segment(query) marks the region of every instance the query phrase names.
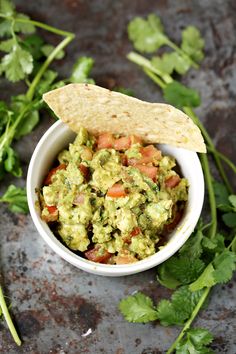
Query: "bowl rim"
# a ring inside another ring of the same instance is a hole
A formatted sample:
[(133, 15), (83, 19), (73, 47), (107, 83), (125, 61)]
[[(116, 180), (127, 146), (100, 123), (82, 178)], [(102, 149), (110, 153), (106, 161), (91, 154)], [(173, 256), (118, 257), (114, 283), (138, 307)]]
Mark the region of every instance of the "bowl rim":
[[(38, 232), (49, 246), (59, 255), (65, 260), (71, 264), (81, 269), (91, 273), (107, 276), (120, 276), (138, 273), (154, 267), (163, 262), (177, 252), (180, 248), (187, 240), (193, 231), (200, 217), (204, 199), (204, 178), (200, 162), (196, 152), (191, 151), (193, 160), (196, 165), (195, 173), (198, 173), (199, 182), (198, 187), (198, 203), (190, 211), (186, 221), (181, 228), (177, 228), (174, 232), (178, 232), (178, 239), (173, 242), (170, 241), (157, 252), (153, 255), (146, 258), (135, 263), (120, 265), (111, 265), (96, 263), (85, 259), (76, 254), (60, 242), (53, 233), (45, 222), (41, 220), (40, 216), (35, 205), (36, 200), (35, 193), (36, 186), (33, 185), (34, 177), (34, 168), (37, 163), (37, 157), (50, 136), (54, 131), (65, 128), (72, 130), (60, 120), (58, 120), (46, 131), (40, 139), (32, 155), (28, 169), (27, 178), (27, 197), (31, 216)], [(174, 149), (181, 149), (174, 147), (170, 147)], [(158, 144), (161, 146), (164, 144)]]

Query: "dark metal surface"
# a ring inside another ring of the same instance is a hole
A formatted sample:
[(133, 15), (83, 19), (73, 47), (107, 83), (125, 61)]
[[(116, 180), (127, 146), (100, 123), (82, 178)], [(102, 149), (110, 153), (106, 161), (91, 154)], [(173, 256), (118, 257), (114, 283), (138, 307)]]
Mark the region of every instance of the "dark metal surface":
[[(130, 324), (123, 319), (117, 308), (120, 299), (136, 290), (140, 290), (151, 296), (156, 301), (163, 297), (168, 297), (170, 293), (155, 282), (155, 269), (136, 275), (113, 279), (90, 275), (69, 265), (48, 248), (35, 229), (30, 216), (14, 215), (1, 205), (0, 231), (1, 235), (0, 264), (6, 294), (10, 297), (15, 320), (23, 341), (22, 347), (16, 348), (4, 323), (0, 322), (0, 352), (9, 354), (22, 353), (80, 354), (84, 353), (129, 354), (157, 354), (164, 353), (178, 334), (179, 328), (165, 328), (156, 323), (144, 325)], [(16, 1), (18, 10), (29, 14), (32, 18), (40, 20), (69, 31), (75, 32), (77, 36), (68, 49), (66, 59), (57, 65), (58, 72), (66, 76), (77, 56), (84, 54), (92, 56), (96, 61), (93, 76), (98, 84), (111, 88), (120, 85), (133, 89), (137, 97), (151, 101), (162, 101), (161, 94), (155, 85), (139, 71), (137, 67), (126, 59), (126, 54), (131, 48), (127, 39), (126, 28), (128, 21), (134, 16), (155, 12), (161, 16), (168, 34), (175, 40), (180, 40), (180, 30), (188, 24), (193, 24), (199, 27), (206, 41), (206, 58), (200, 71), (196, 72), (192, 71), (186, 76), (185, 83), (200, 90), (202, 97), (202, 104), (198, 112), (220, 150), (232, 158), (236, 144), (235, 118), (236, 106), (235, 100), (236, 90), (236, 58), (235, 49), (236, 1), (215, 0), (187, 1), (105, 0), (21, 1)], [(227, 285), (215, 287), (208, 307), (198, 317), (196, 325), (209, 328), (216, 338), (212, 347), (216, 353), (236, 354), (236, 324), (235, 297), (236, 283), (232, 281)], [(24, 186), (28, 162), (35, 146), (43, 133), (52, 123), (53, 119), (47, 116), (42, 118), (42, 122), (33, 133), (18, 143), (17, 148), (22, 157), (24, 168), (24, 178), (17, 183)], [(19, 91), (21, 86), (7, 84), (3, 79), (0, 83), (0, 98), (7, 98), (13, 90)], [(57, 37), (44, 33), (45, 38), (55, 43)], [(4, 190), (9, 181), (9, 177), (1, 184), (0, 193)]]

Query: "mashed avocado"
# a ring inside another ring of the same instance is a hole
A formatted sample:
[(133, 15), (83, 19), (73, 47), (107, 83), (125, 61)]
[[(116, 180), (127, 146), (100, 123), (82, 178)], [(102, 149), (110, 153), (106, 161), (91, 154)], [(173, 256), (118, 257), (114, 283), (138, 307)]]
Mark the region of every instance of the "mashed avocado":
[(41, 190), (41, 213), (42, 219), (49, 223), (55, 233), (72, 250), (95, 262), (114, 264), (131, 263), (145, 258), (155, 253), (163, 242), (164, 236), (173, 230), (180, 219), (188, 194), (188, 183), (186, 179), (179, 176), (175, 169), (176, 163), (173, 157), (163, 156), (159, 150), (152, 145), (144, 145), (140, 139), (134, 136), (128, 137), (113, 136), (108, 133), (101, 134), (98, 138), (92, 136), (82, 127), (74, 142), (70, 144), (68, 149), (62, 151), (58, 156), (59, 165), (51, 170), (45, 180)]

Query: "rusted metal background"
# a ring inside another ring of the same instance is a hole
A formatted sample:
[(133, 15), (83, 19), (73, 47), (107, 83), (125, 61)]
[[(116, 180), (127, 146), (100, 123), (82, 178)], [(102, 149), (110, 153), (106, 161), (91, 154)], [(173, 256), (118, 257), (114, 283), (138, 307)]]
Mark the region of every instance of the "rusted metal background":
[[(136, 290), (140, 290), (151, 296), (156, 301), (171, 294), (155, 281), (155, 269), (136, 275), (113, 279), (91, 275), (72, 267), (51, 251), (38, 234), (29, 216), (14, 215), (1, 204), (0, 215), (0, 265), (4, 283), (5, 293), (11, 298), (12, 310), (18, 328), (24, 344), (19, 349), (15, 346), (4, 323), (0, 323), (0, 352), (9, 354), (20, 353), (61, 353), (80, 354), (84, 353), (129, 354), (157, 354), (164, 353), (178, 334), (179, 328), (165, 328), (156, 323), (143, 325), (127, 323), (119, 313), (117, 306), (120, 299)], [(17, 9), (28, 14), (33, 18), (76, 33), (76, 38), (68, 49), (66, 58), (55, 66), (62, 76), (67, 76), (72, 64), (79, 55), (91, 55), (96, 61), (93, 76), (98, 84), (110, 88), (120, 85), (133, 89), (137, 97), (152, 101), (162, 101), (162, 97), (156, 86), (133, 64), (126, 59), (126, 54), (131, 48), (127, 38), (126, 29), (127, 23), (133, 16), (144, 15), (153, 12), (160, 15), (168, 33), (174, 40), (180, 40), (180, 30), (190, 23), (199, 27), (206, 41), (206, 58), (200, 71), (191, 71), (184, 80), (188, 85), (196, 88), (201, 92), (202, 104), (198, 111), (200, 116), (220, 150), (229, 156), (235, 158), (236, 134), (236, 61), (235, 46), (236, 2), (220, 0), (181, 1), (127, 0), (73, 0), (29, 1), (17, 0)], [(202, 311), (195, 324), (209, 328), (214, 334), (216, 338), (212, 346), (216, 353), (236, 354), (236, 337), (235, 282), (231, 282), (225, 286), (219, 286), (214, 289), (207, 309)], [(29, 159), (38, 141), (46, 129), (54, 122), (49, 116), (43, 116), (40, 124), (31, 135), (22, 139), (17, 145), (24, 167), (24, 177), (17, 183), (24, 186)], [(10, 85), (4, 80), (0, 80), (0, 98), (8, 98), (12, 92), (20, 92), (22, 85)], [(47, 40), (56, 43), (57, 37), (41, 32)], [(0, 192), (4, 191), (11, 177), (1, 183)]]

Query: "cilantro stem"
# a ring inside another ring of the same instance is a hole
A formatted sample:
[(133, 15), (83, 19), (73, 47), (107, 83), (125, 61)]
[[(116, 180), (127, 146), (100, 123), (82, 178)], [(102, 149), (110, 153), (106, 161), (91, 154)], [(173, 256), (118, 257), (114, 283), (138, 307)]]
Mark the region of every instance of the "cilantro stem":
[(157, 84), (163, 89), (164, 89), (166, 85), (165, 84), (159, 77), (150, 70), (144, 67), (143, 69), (144, 71), (147, 75), (148, 76)]
[(24, 107), (24, 108), (11, 126), (8, 126), (3, 134), (0, 139), (0, 164), (3, 156), (4, 148), (7, 144), (9, 147), (14, 137), (16, 129), (21, 120), (25, 115), (31, 106), (31, 103)]
[(10, 21), (13, 21), (18, 22), (31, 24), (38, 27), (50, 32), (66, 37), (73, 37), (73, 39), (75, 35), (73, 33), (59, 29), (55, 27), (45, 24), (41, 22), (29, 19), (21, 18), (14, 17), (5, 15), (4, 14), (0, 14), (0, 17)]
[(166, 354), (170, 354), (175, 350), (177, 345), (181, 339), (182, 339), (185, 334), (185, 333), (190, 327), (195, 318), (203, 305), (211, 289), (211, 287), (209, 287), (205, 289), (202, 295), (192, 313), (191, 317), (189, 319), (185, 324), (182, 330), (179, 335), (171, 346), (168, 350)]
[[(211, 213), (211, 224), (209, 230), (209, 236), (210, 238), (214, 238), (217, 228), (217, 214), (215, 196), (212, 181), (212, 177), (210, 171), (208, 159), (206, 155), (204, 154), (199, 154), (203, 169), (206, 183), (209, 197), (209, 201)], [(184, 110), (187, 115), (192, 118), (192, 119), (199, 127), (198, 122), (200, 122), (199, 118), (198, 118), (190, 107), (183, 107)]]
[(215, 235), (217, 230), (217, 213), (215, 196), (212, 181), (212, 177), (210, 171), (208, 159), (206, 155), (204, 154), (199, 154), (199, 155), (203, 169), (204, 174), (207, 188), (208, 192), (209, 200), (211, 215), (211, 223), (209, 229), (209, 237), (213, 239)]
[(50, 54), (41, 67), (31, 83), (28, 90), (26, 94), (26, 97), (31, 101), (34, 95), (35, 89), (39, 82), (42, 76), (50, 64), (55, 58), (58, 53), (63, 49), (73, 40), (74, 36), (75, 35), (71, 36), (68, 36), (57, 45), (51, 54)]
[(135, 63), (143, 68), (147, 69), (152, 72), (160, 76), (166, 84), (170, 83), (173, 81), (172, 77), (168, 74), (164, 74), (159, 70), (151, 64), (150, 60), (149, 60), (144, 57), (140, 55), (135, 52), (130, 52), (129, 54), (128, 52), (127, 58), (131, 61)]
[(4, 297), (1, 286), (0, 287), (0, 306), (5, 319), (7, 323), (8, 327), (15, 342), (19, 347), (21, 345), (21, 341), (19, 337), (15, 327), (10, 316), (6, 303)]
[(220, 160), (220, 156), (218, 156), (218, 154), (213, 142), (209, 135), (207, 131), (197, 116), (190, 107), (183, 107), (184, 112), (193, 119), (194, 123), (199, 127), (203, 135), (206, 142), (209, 146), (209, 148), (210, 148), (214, 158), (219, 172), (224, 182), (229, 193), (232, 193), (233, 191)]

